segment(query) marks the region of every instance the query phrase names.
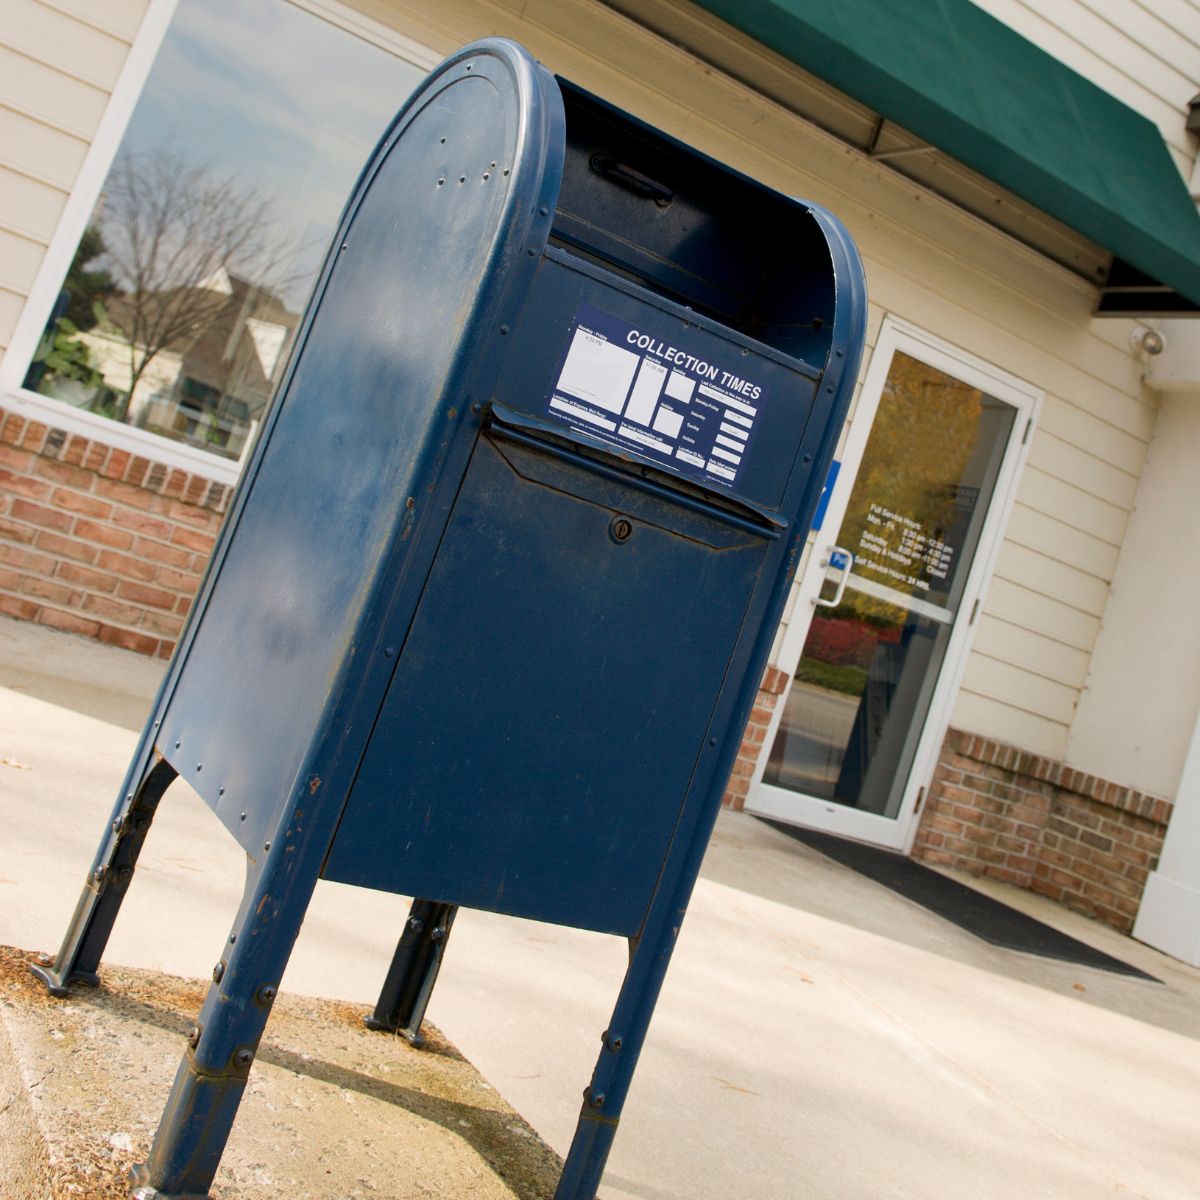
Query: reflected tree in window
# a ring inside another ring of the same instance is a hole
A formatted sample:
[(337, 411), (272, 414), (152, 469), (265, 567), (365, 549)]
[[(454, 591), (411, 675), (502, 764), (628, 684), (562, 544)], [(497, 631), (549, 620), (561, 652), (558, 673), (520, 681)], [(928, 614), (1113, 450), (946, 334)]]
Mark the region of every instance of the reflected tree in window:
[(27, 387), (37, 391), (48, 375), (54, 381), (60, 397), (75, 402), (86, 401), (93, 398), (104, 381), (93, 362), (89, 348), (79, 335), (93, 328), (105, 315), (104, 302), (116, 288), (111, 273), (105, 269), (93, 269), (92, 264), (106, 252), (103, 237), (93, 224), (85, 230), (64, 282), (55, 310), (34, 354), (25, 383)]
[(423, 72), (411, 63), (286, 0), (180, 0), (24, 382), (26, 386), (50, 397), (234, 459), (243, 456), (280, 377), (305, 303), (350, 186), (378, 136)]
[(295, 259), (294, 236), (276, 216), (271, 199), (232, 175), (192, 161), (174, 148), (149, 151), (123, 150), (114, 164), (92, 222), (66, 278), (59, 304), (26, 381), (28, 386), (108, 416), (214, 448), (238, 452), (269, 397), (298, 316), (278, 296), (290, 283), (288, 272)]
[(283, 281), (284, 264), (290, 260), (290, 247), (275, 218), (270, 201), (232, 176), (223, 176), (203, 165), (191, 164), (176, 151), (122, 154), (115, 165), (104, 194), (98, 225), (104, 240), (106, 263), (118, 286), (106, 306), (105, 324), (125, 345), (128, 356), (128, 382), (112, 416), (124, 420), (142, 381), (157, 358), (171, 350), (187, 359), (217, 326), (226, 324), (246, 295), (237, 295), (233, 282), (254, 280), (255, 299), (266, 299)]

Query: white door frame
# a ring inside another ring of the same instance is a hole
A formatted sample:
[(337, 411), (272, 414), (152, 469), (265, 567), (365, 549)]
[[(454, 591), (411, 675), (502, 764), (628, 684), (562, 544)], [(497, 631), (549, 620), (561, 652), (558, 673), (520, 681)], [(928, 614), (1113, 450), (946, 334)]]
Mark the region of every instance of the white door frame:
[(888, 818), (763, 783), (762, 776), (786, 707), (787, 692), (779, 697), (757, 761), (745, 807), (752, 813), (907, 852), (915, 836), (921, 800), (933, 773), (965, 667), (983, 596), (999, 553), (1044, 395), (1039, 389), (890, 314), (884, 320), (865, 375), (858, 404), (846, 438), (839, 471), (815, 546), (811, 547), (806, 567), (796, 581), (791, 617), (779, 649), (777, 666), (793, 678), (822, 586), (829, 577), (822, 563), (838, 534), (871, 430), (891, 361), (898, 350), (1016, 407), (1016, 417), (967, 579), (949, 643), (896, 818)]

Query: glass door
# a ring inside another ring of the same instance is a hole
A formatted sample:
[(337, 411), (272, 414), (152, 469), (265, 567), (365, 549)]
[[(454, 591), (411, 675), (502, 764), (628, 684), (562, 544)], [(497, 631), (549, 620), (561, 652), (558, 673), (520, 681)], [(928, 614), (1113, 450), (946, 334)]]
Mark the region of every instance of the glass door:
[(907, 848), (917, 809), (917, 794), (944, 733), (949, 704), (965, 658), (969, 630), (1012, 492), (1037, 396), (1023, 385), (893, 321), (884, 327), (876, 347), (824, 527), (837, 537), (820, 536), (802, 581), (779, 665), (793, 676), (790, 690), (779, 706), (746, 808), (761, 814), (896, 848)]

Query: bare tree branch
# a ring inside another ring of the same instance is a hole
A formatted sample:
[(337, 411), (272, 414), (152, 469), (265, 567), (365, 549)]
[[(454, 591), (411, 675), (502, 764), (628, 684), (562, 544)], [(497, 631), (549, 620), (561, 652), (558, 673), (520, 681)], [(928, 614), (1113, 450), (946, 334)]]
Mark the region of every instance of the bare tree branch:
[(222, 270), (248, 279), (266, 291), (283, 285), (282, 267), (291, 257), (290, 238), (284, 234), (268, 197), (230, 176), (219, 176), (206, 166), (191, 163), (177, 149), (161, 149), (153, 152), (122, 153), (115, 163), (106, 186), (100, 223), (106, 248), (105, 261), (120, 291), (109, 307), (110, 322), (130, 346), (131, 379), (127, 395), (115, 417), (123, 420), (136, 385), (151, 362), (167, 348), (185, 349), (221, 317), (232, 299), (214, 285)]

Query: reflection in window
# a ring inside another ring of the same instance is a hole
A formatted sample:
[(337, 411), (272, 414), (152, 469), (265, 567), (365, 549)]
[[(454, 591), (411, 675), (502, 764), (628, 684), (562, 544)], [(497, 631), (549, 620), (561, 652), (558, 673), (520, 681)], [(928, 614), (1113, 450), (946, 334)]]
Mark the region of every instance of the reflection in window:
[(237, 459), (247, 446), (282, 370), (306, 300), (347, 194), (376, 140), (424, 71), (281, 0), (181, 0), (28, 371), (25, 386), (60, 401)]

